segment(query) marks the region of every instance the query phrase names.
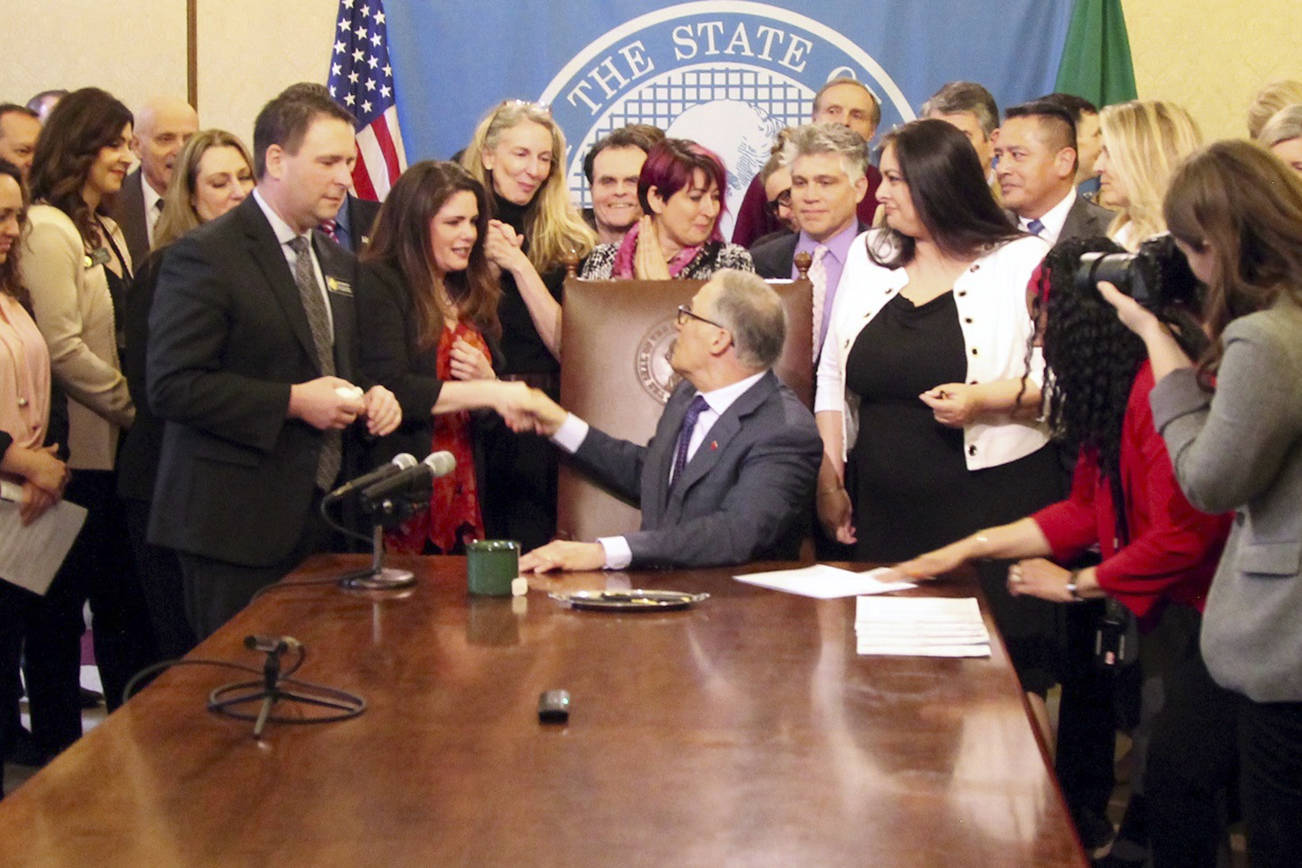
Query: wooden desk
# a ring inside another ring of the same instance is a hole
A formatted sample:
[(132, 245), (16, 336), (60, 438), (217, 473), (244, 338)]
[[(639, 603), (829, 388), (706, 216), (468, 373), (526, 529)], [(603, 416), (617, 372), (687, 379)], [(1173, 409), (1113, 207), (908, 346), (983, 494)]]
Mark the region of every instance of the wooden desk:
[[(203, 707), (209, 690), (239, 674), (200, 666), (173, 669), (0, 804), (0, 862), (29, 865), (792, 865), (1085, 865), (1084, 858), (1030, 725), (1007, 656), (997, 640), (990, 660), (887, 659), (855, 655), (852, 599), (816, 601), (732, 582), (732, 570), (629, 574), (633, 585), (711, 592), (711, 600), (685, 612), (618, 616), (565, 610), (534, 589), (520, 614), (509, 599), (467, 599), (462, 559), (395, 560), (418, 570), (420, 584), (405, 598), (343, 593), (329, 584), (279, 589), (259, 599), (192, 655), (261, 664), (241, 643), (246, 633), (289, 634), (305, 642), (310, 654), (298, 677), (363, 694), (370, 708), (356, 720), (317, 726), (270, 725), (262, 744), (250, 739), (251, 724), (210, 715)], [(567, 727), (538, 724), (537, 695), (550, 687), (570, 690), (574, 707)], [(537, 583), (570, 589), (601, 586), (624, 575), (581, 574)], [(331, 575), (361, 558), (314, 558), (294, 578)], [(975, 593), (974, 583), (960, 583), (951, 593)]]

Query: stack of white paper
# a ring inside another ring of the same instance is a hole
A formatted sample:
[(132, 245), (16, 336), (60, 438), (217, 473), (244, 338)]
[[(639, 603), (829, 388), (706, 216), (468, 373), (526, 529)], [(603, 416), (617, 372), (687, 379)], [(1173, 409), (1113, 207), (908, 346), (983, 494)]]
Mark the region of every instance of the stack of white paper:
[(923, 656), (942, 657), (988, 657), (990, 653), (988, 632), (982, 620), (976, 598), (858, 597), (855, 624), (858, 654), (865, 655)]

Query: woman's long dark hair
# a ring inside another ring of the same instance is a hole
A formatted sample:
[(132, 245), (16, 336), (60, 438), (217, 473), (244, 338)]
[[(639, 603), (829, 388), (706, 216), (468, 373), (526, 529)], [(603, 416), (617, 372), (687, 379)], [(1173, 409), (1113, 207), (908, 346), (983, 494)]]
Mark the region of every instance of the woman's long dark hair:
[[(7, 294), (26, 304), (28, 300), (27, 291), (21, 286), (19, 264), (22, 244), (20, 237), (11, 247), (4, 262), (0, 264), (0, 294)], [(25, 213), (29, 201), (21, 172), (18, 167), (4, 159), (0, 159), (0, 174), (12, 178), (18, 186), (21, 194), (23, 212), (19, 220), (20, 228), (25, 225)]]
[[(361, 259), (386, 263), (402, 275), (411, 296), (417, 319), (419, 345), (426, 349), (437, 346), (448, 317), (466, 318), (483, 332), (495, 338), (501, 335), (497, 311), (501, 286), (492, 276), (484, 250), (489, 217), (489, 208), (483, 186), (457, 163), (425, 161), (409, 167), (392, 187), (377, 217), (370, 246)], [(445, 292), (456, 310), (445, 310), (440, 301), (430, 239), (431, 221), (449, 199), (461, 190), (473, 193), (478, 205), (477, 235), (466, 271), (445, 274), (443, 281)]]
[[(882, 150), (893, 148), (903, 179), (909, 186), (914, 208), (935, 244), (947, 255), (960, 259), (977, 257), (982, 252), (1022, 235), (995, 201), (987, 183), (979, 158), (965, 134), (943, 120), (923, 119), (909, 122), (889, 132), (883, 139)], [(892, 229), (878, 235), (879, 243), (869, 246), (869, 253), (874, 262), (888, 268), (902, 267), (913, 260), (917, 240)]]
[(1120, 322), (1115, 311), (1093, 287), (1077, 287), (1075, 276), (1080, 257), (1085, 252), (1119, 253), (1124, 250), (1105, 237), (1062, 241), (1051, 250), (1043, 263), (1040, 299), (1047, 284), (1047, 316), (1043, 338), (1043, 352), (1047, 368), (1045, 396), (1047, 419), (1053, 432), (1074, 452), (1083, 450), (1096, 456), (1099, 471), (1109, 482), (1121, 540), (1128, 539), (1120, 465), (1121, 442), (1126, 410), (1136, 374), (1148, 355), (1144, 342)]
[(81, 195), (91, 168), (101, 149), (110, 145), (120, 138), (124, 127), (133, 124), (133, 116), (127, 107), (107, 92), (97, 88), (82, 88), (63, 97), (51, 112), (39, 135), (35, 146), (31, 176), (31, 192), (33, 200), (55, 206), (70, 217), (88, 247), (95, 248), (101, 244), (100, 230), (94, 213)]

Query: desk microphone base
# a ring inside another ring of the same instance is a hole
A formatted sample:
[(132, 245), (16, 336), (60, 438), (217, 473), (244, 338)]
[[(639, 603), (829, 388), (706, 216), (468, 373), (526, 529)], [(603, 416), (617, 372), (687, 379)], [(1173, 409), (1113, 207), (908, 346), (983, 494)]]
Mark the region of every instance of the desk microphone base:
[(369, 571), (347, 575), (340, 579), (340, 587), (350, 590), (362, 590), (369, 591), (399, 589), (415, 585), (415, 577), (411, 571), (394, 568), (383, 567), (376, 571)]
[(339, 586), (347, 590), (378, 591), (399, 589), (409, 587), (415, 584), (415, 577), (412, 571), (383, 566), (384, 548), (383, 526), (377, 523), (373, 528), (372, 543), (373, 547), (371, 569), (346, 574), (339, 579)]

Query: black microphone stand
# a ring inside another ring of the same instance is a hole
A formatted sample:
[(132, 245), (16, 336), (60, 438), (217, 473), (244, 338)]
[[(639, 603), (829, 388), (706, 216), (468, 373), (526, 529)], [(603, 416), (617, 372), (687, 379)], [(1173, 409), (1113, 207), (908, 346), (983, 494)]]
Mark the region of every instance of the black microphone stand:
[(383, 566), (385, 548), (383, 533), (387, 522), (377, 520), (372, 527), (372, 561), (370, 569), (345, 574), (339, 581), (341, 587), (350, 590), (362, 590), (369, 591), (397, 589), (411, 586), (416, 582), (413, 571)]
[[(323, 722), (342, 718), (336, 715), (318, 719), (284, 718), (272, 716), (273, 708), (282, 701), (332, 709), (343, 713), (342, 717), (351, 717), (361, 712), (366, 704), (359, 698), (341, 691), (294, 682), (296, 685), (316, 690), (317, 694), (282, 688), (280, 656), (289, 647), (282, 641), (269, 648), (262, 648), (267, 656), (263, 669), (263, 681), (232, 683), (214, 689), (210, 694), (208, 706), (211, 711), (246, 720), (255, 720), (252, 736), (260, 740), (267, 721), (286, 722)], [(240, 710), (241, 706), (261, 702), (256, 717)]]
[[(431, 487), (426, 485), (414, 491), (383, 496), (378, 502), (368, 500), (363, 492), (358, 493), (363, 511), (372, 517), (371, 543), (372, 549), (372, 560), (370, 568), (348, 572), (339, 577), (339, 586), (345, 590), (368, 591), (383, 591), (406, 588), (416, 583), (412, 571), (384, 566), (384, 530), (399, 525), (417, 511), (428, 507)], [(328, 509), (336, 500), (332, 497), (328, 497), (321, 502), (321, 514), (329, 524), (341, 527), (330, 519)], [(360, 539), (366, 538), (350, 529), (347, 533)]]

